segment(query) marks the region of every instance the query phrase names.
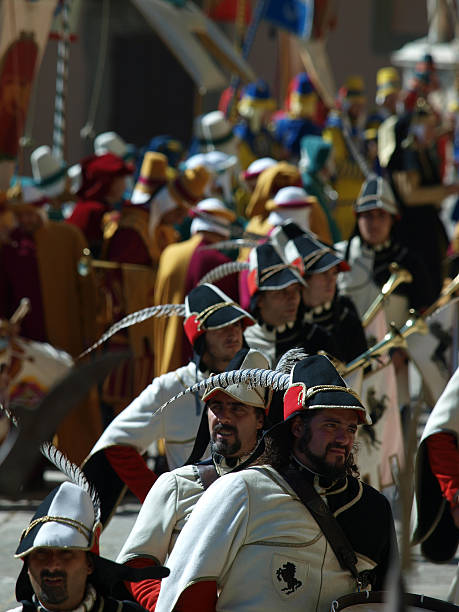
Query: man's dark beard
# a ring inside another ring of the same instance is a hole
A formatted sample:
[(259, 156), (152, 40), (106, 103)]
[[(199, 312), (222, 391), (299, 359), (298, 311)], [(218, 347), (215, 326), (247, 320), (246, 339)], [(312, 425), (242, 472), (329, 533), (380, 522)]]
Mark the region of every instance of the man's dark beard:
[(322, 455), (316, 455), (309, 450), (309, 443), (311, 438), (310, 431), (305, 431), (305, 433), (299, 441), (299, 450), (308, 458), (314, 472), (332, 480), (336, 480), (346, 477), (348, 462), (351, 455), (346, 449), (345, 454), (345, 458), (343, 462), (339, 464), (331, 464), (325, 460), (328, 451), (332, 448), (345, 448), (334, 443), (327, 444), (325, 451)]
[[(50, 603), (51, 604), (59, 604), (64, 602), (68, 598), (68, 594), (66, 580), (67, 576), (65, 572), (55, 571), (57, 572), (50, 572), (47, 570), (43, 570), (40, 575), (40, 583), (41, 591), (38, 595), (39, 600), (44, 604)], [(44, 584), (44, 578), (64, 578), (64, 585), (52, 586), (48, 584)]]
[[(226, 457), (232, 456), (239, 452), (241, 448), (241, 442), (238, 436), (238, 431), (234, 426), (217, 424), (213, 430), (211, 442), (210, 442), (212, 454), (216, 453)], [(234, 442), (230, 442), (230, 440), (224, 439), (216, 440), (212, 439), (222, 430), (234, 433)]]

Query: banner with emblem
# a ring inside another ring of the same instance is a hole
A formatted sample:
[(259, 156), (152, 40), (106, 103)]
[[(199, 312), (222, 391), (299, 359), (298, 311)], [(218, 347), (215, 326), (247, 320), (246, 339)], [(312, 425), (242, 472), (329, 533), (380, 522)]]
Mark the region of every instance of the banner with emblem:
[(309, 564), (302, 560), (287, 555), (275, 553), (272, 557), (272, 578), (275, 589), (283, 601), (290, 601), (296, 598), (298, 594), (303, 595), (304, 591), (307, 587), (307, 581), (309, 570)]
[(456, 297), (445, 305), (439, 308), (428, 317), (425, 322), (427, 326), (426, 333), (418, 332), (410, 334), (407, 338), (407, 349), (410, 356), (422, 376), (423, 382), (430, 396), (426, 399), (432, 407), (437, 401), (457, 366), (458, 360), (458, 319), (459, 297)]
[(361, 425), (356, 439), (358, 443), (357, 464), (359, 466), (361, 479), (379, 490), (396, 483), (399, 470), (403, 466), (404, 456), (404, 448), (401, 421), (399, 412), (396, 379), (394, 367), (389, 363), (364, 376), (360, 396), (372, 419), (372, 425)]

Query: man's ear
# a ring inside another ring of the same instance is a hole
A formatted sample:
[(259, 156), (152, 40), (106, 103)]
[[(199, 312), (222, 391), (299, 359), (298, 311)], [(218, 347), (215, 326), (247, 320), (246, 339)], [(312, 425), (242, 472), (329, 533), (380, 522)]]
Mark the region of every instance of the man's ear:
[(94, 571), (94, 563), (93, 558), (91, 553), (87, 553), (86, 557), (87, 563), (87, 570), (88, 575), (92, 574)]
[(293, 419), (291, 425), (291, 431), (293, 436), (298, 439), (302, 437), (304, 434), (304, 424), (303, 420), (300, 415), (296, 415)]

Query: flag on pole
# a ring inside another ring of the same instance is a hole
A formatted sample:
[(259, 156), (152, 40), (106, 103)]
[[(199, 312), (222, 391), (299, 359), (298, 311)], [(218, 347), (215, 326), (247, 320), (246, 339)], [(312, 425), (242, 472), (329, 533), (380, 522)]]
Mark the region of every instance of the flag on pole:
[(314, 17), (314, 0), (269, 0), (265, 11), (264, 18), (272, 24), (289, 32), (302, 39), (308, 39), (311, 37)]

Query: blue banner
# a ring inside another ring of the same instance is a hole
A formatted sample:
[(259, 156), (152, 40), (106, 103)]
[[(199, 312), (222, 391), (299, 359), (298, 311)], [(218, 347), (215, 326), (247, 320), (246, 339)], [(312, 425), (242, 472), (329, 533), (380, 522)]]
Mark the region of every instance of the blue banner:
[(264, 14), (264, 18), (275, 26), (282, 28), (305, 40), (311, 37), (314, 13), (314, 0), (267, 0), (267, 4)]

